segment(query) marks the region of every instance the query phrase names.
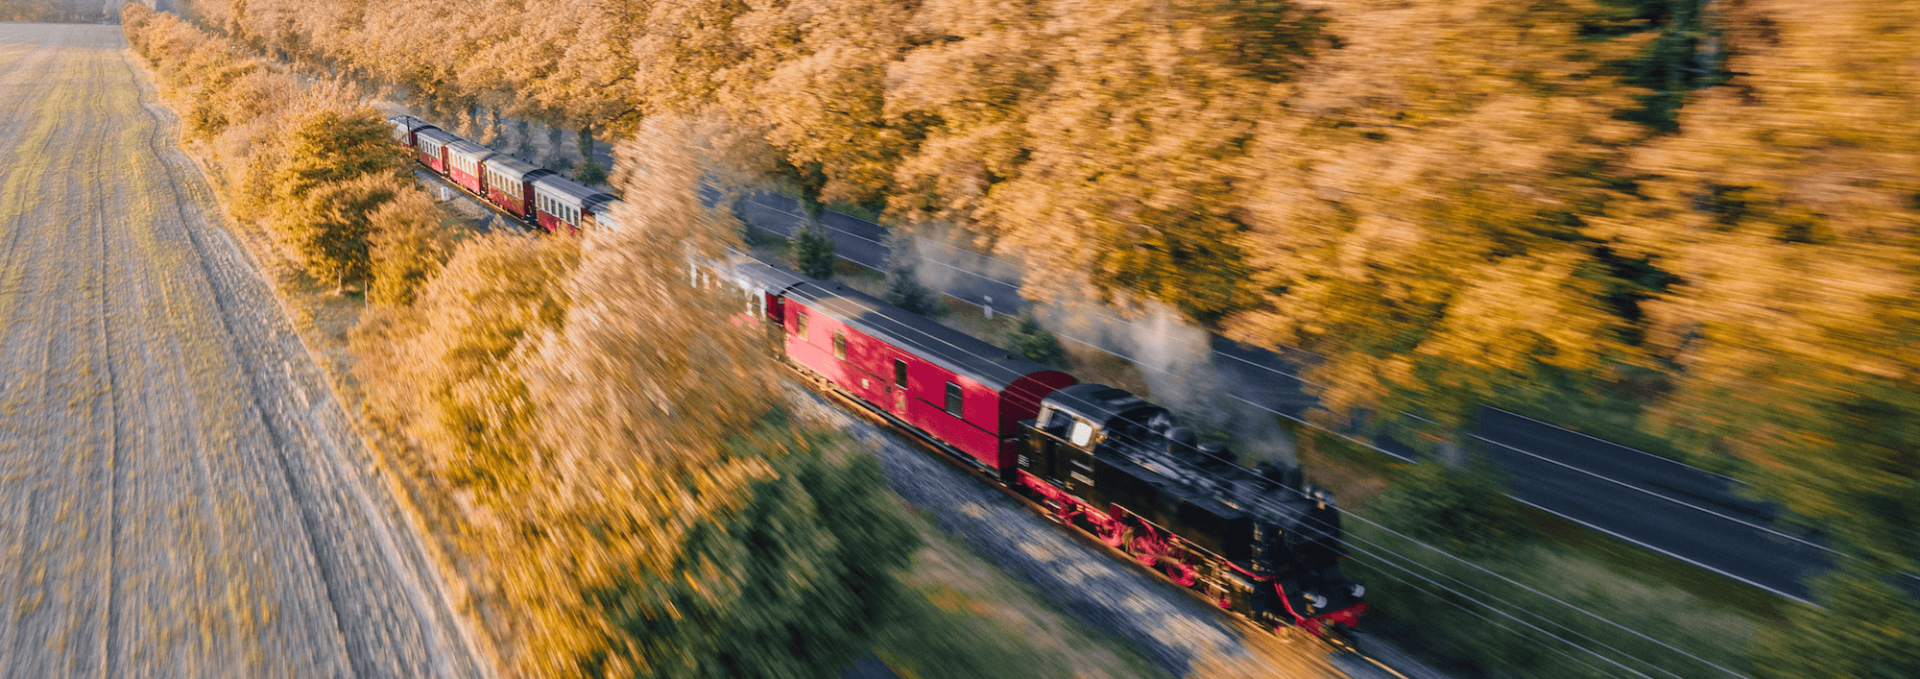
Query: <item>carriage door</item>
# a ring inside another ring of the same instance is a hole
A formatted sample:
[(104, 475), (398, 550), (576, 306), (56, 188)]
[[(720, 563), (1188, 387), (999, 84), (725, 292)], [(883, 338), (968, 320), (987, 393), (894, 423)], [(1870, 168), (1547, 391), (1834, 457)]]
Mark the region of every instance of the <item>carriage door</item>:
[(894, 415), (903, 419), (907, 417), (908, 390), (907, 367), (906, 361), (897, 357), (892, 359), (891, 366), (891, 378), (887, 391), (889, 409)]

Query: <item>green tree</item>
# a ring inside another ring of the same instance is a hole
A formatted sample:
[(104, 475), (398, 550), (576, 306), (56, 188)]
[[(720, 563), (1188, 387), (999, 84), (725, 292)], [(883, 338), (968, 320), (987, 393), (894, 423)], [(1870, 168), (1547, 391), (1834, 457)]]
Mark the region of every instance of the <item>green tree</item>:
[(938, 296), (919, 282), (915, 267), (903, 263), (892, 268), (889, 274), (889, 284), (884, 296), (885, 301), (890, 304), (916, 314), (927, 316), (936, 316), (945, 309), (939, 302)]
[(1634, 96), (1639, 105), (1622, 112), (1623, 117), (1662, 132), (1677, 132), (1679, 112), (1691, 91), (1725, 82), (1725, 39), (1707, 15), (1709, 0), (1601, 0), (1599, 8), (1582, 22), (1582, 33), (1592, 38), (1618, 39), (1650, 32), (1657, 33), (1633, 56), (1619, 59), (1612, 64), (1624, 73), (1623, 83), (1646, 90)]
[(790, 255), (796, 268), (802, 274), (823, 280), (832, 278), (836, 262), (835, 247), (831, 239), (815, 230), (814, 226), (810, 224), (803, 227), (793, 238), (790, 245)]
[(608, 175), (606, 169), (594, 161), (588, 161), (574, 170), (574, 180), (589, 186), (606, 183)]
[(1021, 316), (1010, 331), (1007, 340), (1011, 349), (1030, 360), (1055, 368), (1066, 368), (1068, 363), (1066, 352), (1056, 336), (1045, 328), (1040, 323), (1032, 314), (1028, 313)]
[(1840, 571), (1822, 576), (1814, 584), (1814, 595), (1823, 607), (1796, 607), (1787, 615), (1787, 624), (1766, 629), (1754, 642), (1755, 664), (1759, 675), (1772, 679), (1897, 679), (1920, 676), (1920, 606), (1913, 597), (1913, 587), (1899, 576), (1873, 572), (1843, 563)]
[(1483, 459), (1462, 468), (1436, 461), (1412, 465), (1397, 472), (1388, 490), (1370, 503), (1368, 512), (1387, 527), (1460, 556), (1472, 558), (1510, 554), (1534, 539), (1520, 505), (1506, 495), (1506, 487), (1498, 472)]
[(896, 516), (873, 457), (829, 454), (832, 439), (794, 435), (791, 424), (775, 414), (756, 430), (729, 443), (734, 455), (776, 458), (776, 477), (753, 482), (743, 507), (727, 516), (703, 519), (686, 533), (683, 549), (668, 573), (701, 573), (701, 577), (660, 577), (643, 573), (621, 573), (591, 597), (633, 644), (617, 646), (605, 664), (639, 669), (635, 674), (658, 677), (839, 677), (849, 659), (866, 648), (873, 634), (898, 602), (900, 588), (892, 574), (918, 544), (918, 538)]

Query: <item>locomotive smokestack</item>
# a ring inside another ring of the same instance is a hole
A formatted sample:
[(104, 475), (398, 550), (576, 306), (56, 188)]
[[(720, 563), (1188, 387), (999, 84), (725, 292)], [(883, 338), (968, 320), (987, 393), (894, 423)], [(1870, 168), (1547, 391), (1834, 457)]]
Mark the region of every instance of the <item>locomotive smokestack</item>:
[(1186, 427), (1177, 426), (1168, 429), (1165, 436), (1167, 440), (1166, 449), (1171, 456), (1183, 459), (1192, 459), (1197, 453), (1197, 436), (1193, 430)]

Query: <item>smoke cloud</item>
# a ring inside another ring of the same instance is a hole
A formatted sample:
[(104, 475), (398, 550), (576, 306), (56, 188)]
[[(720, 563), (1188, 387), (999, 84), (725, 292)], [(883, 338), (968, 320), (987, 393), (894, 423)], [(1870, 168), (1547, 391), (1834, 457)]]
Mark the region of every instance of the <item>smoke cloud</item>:
[(1265, 459), (1294, 466), (1296, 459), (1292, 436), (1279, 426), (1276, 414), (1235, 397), (1248, 391), (1238, 372), (1222, 371), (1210, 332), (1189, 323), (1175, 310), (1154, 300), (1139, 304), (1130, 315), (1109, 305), (1090, 300), (1058, 300), (1035, 308), (1035, 313), (1045, 326), (1070, 345), (1084, 343), (1133, 360), (1151, 391), (1151, 400), (1174, 411), (1187, 425), (1233, 437), (1232, 446), (1244, 465)]

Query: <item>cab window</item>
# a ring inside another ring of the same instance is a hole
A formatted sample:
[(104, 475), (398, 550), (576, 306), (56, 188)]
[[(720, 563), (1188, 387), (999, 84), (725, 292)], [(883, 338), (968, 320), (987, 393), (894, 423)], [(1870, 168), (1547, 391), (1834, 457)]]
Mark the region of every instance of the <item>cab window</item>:
[(847, 340), (844, 333), (835, 331), (833, 341), (833, 347), (836, 358), (844, 361), (847, 357)]
[(1091, 424), (1083, 420), (1076, 419), (1072, 426), (1070, 434), (1070, 441), (1076, 446), (1083, 448), (1087, 448), (1091, 442), (1093, 437), (1094, 429)]

